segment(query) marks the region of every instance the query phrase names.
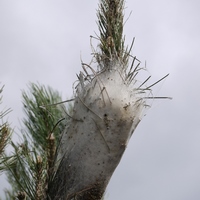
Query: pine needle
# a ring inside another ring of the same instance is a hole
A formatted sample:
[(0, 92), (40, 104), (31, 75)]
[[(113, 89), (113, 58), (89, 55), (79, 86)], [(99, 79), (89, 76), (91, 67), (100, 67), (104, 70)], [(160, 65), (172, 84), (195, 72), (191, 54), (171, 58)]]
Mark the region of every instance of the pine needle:
[(123, 16), (124, 4), (124, 0), (101, 0), (99, 6), (99, 8), (97, 12), (98, 21), (98, 25), (100, 34), (100, 47), (101, 51), (100, 60), (106, 63), (110, 61), (110, 59), (114, 57), (118, 59), (118, 58), (126, 64), (128, 60), (127, 53), (125, 50), (124, 43), (125, 39), (123, 36), (123, 28), (124, 24), (123, 22), (124, 14)]

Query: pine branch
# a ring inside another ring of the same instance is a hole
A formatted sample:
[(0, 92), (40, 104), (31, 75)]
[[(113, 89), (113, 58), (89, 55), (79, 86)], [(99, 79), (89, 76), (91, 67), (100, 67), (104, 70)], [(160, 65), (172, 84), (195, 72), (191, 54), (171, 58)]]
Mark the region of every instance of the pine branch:
[[(59, 104), (62, 100), (58, 92), (49, 87), (47, 89), (46, 87), (30, 83), (29, 92), (23, 92), (23, 100), (24, 110), (26, 114), (26, 118), (23, 120), (25, 128), (22, 128), (22, 136), (21, 143), (17, 143), (11, 142), (11, 145), (15, 151), (9, 156), (4, 154), (3, 161), (4, 171), (6, 168), (8, 180), (12, 187), (11, 191), (7, 190), (6, 194), (11, 198), (15, 199), (38, 200), (44, 200), (46, 198), (46, 193), (49, 183), (49, 179), (54, 170), (53, 166), (56, 147), (59, 143), (61, 133), (64, 129), (67, 122), (69, 120), (65, 113), (67, 112), (63, 104)], [(62, 120), (64, 116), (66, 120)]]
[(47, 139), (48, 141), (48, 148), (47, 152), (48, 168), (48, 177), (50, 177), (51, 176), (53, 172), (53, 168), (55, 156), (56, 149), (55, 138), (53, 133), (51, 133)]
[[(147, 87), (146, 84), (150, 77), (141, 82), (136, 81), (137, 75), (144, 69), (140, 67), (140, 62), (137, 58), (130, 55), (134, 40), (129, 48), (124, 46), (125, 38), (123, 35), (123, 20), (124, 0), (100, 0), (99, 8), (97, 13), (99, 30), (100, 52), (94, 54), (98, 65), (95, 69), (89, 65), (82, 63), (83, 70), (78, 77), (79, 81), (76, 87), (74, 102), (73, 112), (69, 114), (66, 112), (65, 108), (57, 106), (62, 100), (58, 93), (50, 88), (34, 84), (30, 84), (30, 93), (23, 92), (23, 104), (26, 117), (23, 121), (25, 128), (22, 132), (23, 140), (22, 144), (11, 144), (15, 152), (10, 156), (4, 156), (3, 161), (4, 165), (8, 172), (8, 177), (9, 181), (13, 187), (12, 191), (6, 193), (12, 198), (22, 199), (33, 200), (45, 199), (52, 200), (61, 199), (70, 200), (74, 199), (81, 200), (100, 200), (103, 195), (113, 173), (119, 163), (128, 143), (129, 140), (142, 118), (143, 112), (147, 105), (146, 100), (152, 98), (147, 95), (151, 92), (151, 88), (165, 77)], [(0, 141), (0, 147), (4, 146), (7, 130), (2, 128), (1, 132), (5, 134)], [(129, 59), (133, 59), (129, 67)], [(65, 122), (62, 118), (66, 118)]]
[(114, 59), (118, 59), (125, 64), (127, 64), (128, 60), (128, 56), (127, 55), (128, 51), (124, 44), (125, 40), (125, 36), (124, 38), (123, 33), (124, 21), (123, 23), (124, 15), (123, 13), (124, 9), (124, 0), (101, 0), (99, 6), (99, 8), (97, 14), (98, 20), (98, 24), (100, 35), (100, 46), (101, 52), (98, 56), (98, 60), (99, 62), (103, 62), (105, 67), (108, 63), (108, 62)]
[(7, 144), (10, 139), (11, 133), (9, 128), (7, 124), (7, 123), (2, 124), (4, 125), (0, 125), (0, 157), (4, 151), (5, 148)]
[(35, 168), (34, 173), (35, 171), (35, 177), (34, 177), (36, 181), (35, 192), (36, 190), (35, 199), (36, 200), (40, 200), (45, 198), (45, 190), (44, 179), (43, 174), (44, 172), (43, 161), (41, 156), (37, 156)]
[[(47, 137), (51, 134), (55, 124), (59, 120), (65, 116), (65, 108), (63, 105), (53, 106), (50, 105), (55, 104), (62, 101), (60, 96), (58, 92), (53, 90), (50, 87), (46, 88), (43, 86), (38, 85), (31, 83), (29, 89), (29, 93), (24, 92), (22, 93), (23, 99), (24, 110), (26, 115), (26, 118), (22, 121), (25, 125), (26, 129), (33, 139), (35, 143), (34, 145), (45, 152), (48, 147)], [(63, 122), (59, 123), (60, 130), (59, 131), (58, 127), (54, 133), (56, 141), (57, 142), (60, 136), (61, 131), (64, 129), (65, 124), (66, 123)]]

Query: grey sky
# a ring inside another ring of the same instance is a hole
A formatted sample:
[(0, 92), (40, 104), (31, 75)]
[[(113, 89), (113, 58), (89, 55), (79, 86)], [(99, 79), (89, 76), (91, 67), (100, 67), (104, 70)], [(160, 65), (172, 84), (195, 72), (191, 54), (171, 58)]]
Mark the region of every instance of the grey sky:
[[(168, 73), (171, 75), (160, 86), (155, 89), (155, 95), (173, 97), (173, 100), (161, 100), (155, 101), (138, 127), (131, 139), (125, 154), (110, 183), (107, 192), (107, 199), (112, 200), (132, 199), (137, 200), (200, 200), (200, 194), (200, 110), (200, 94), (198, 89), (200, 70), (200, 0), (126, 0), (126, 19), (132, 10), (131, 15), (125, 26), (126, 41), (129, 45), (133, 37), (136, 37), (133, 53), (143, 62), (147, 61), (147, 68), (152, 77), (152, 83)], [(0, 0), (0, 82), (5, 85), (4, 94), (4, 107), (11, 107), (13, 110), (8, 119), (14, 127), (19, 127), (19, 121), (23, 116), (21, 101), (21, 90), (26, 88), (28, 82), (38, 82), (42, 84), (49, 85), (61, 92), (64, 99), (72, 96), (72, 85), (76, 78), (76, 74), (81, 70), (80, 57), (86, 62), (90, 62), (91, 54), (89, 36), (98, 33), (96, 19), (97, 0), (75, 0), (71, 1), (63, 0), (54, 1), (50, 0), (17, 0)], [(1, 177), (1, 183), (6, 183)]]

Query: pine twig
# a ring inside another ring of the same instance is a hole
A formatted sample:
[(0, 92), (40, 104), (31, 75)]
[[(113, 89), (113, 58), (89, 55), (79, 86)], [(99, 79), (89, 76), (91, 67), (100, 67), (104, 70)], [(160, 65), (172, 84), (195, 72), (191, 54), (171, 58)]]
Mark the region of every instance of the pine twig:
[(44, 199), (44, 191), (43, 176), (42, 177), (43, 169), (43, 161), (41, 156), (37, 156), (36, 163), (35, 175), (36, 183), (35, 192), (36, 190), (35, 199), (35, 200), (39, 200)]
[(97, 12), (98, 21), (98, 25), (100, 33), (100, 45), (101, 53), (97, 55), (101, 58), (98, 58), (105, 63), (107, 63), (113, 57), (118, 59), (118, 58), (126, 64), (128, 60), (127, 53), (126, 49), (124, 45), (125, 38), (123, 36), (123, 25), (124, 27), (123, 20), (124, 16), (123, 12), (124, 8), (124, 0), (101, 0), (99, 5), (98, 14)]
[(10, 137), (10, 131), (7, 125), (7, 124), (2, 125), (4, 126), (0, 126), (0, 155), (2, 154), (8, 141)]

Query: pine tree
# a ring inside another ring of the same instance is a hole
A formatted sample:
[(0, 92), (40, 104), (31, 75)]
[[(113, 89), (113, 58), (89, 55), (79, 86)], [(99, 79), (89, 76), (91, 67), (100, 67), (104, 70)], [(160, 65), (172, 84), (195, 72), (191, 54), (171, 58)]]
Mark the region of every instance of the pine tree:
[[(124, 0), (100, 0), (97, 14), (99, 31), (99, 35), (95, 37), (91, 36), (91, 39), (98, 39), (99, 45), (95, 51), (93, 47), (93, 56), (91, 64), (82, 63), (82, 70), (78, 76), (78, 83), (75, 88), (75, 93), (72, 106), (65, 107), (59, 94), (55, 90), (36, 84), (30, 84), (29, 93), (24, 91), (22, 94), (24, 110), (26, 115), (21, 132), (22, 136), (20, 143), (10, 142), (14, 152), (10, 155), (2, 154), (2, 169), (7, 169), (8, 180), (12, 186), (12, 190), (6, 190), (7, 199), (48, 200), (98, 200), (102, 199), (107, 186), (114, 171), (118, 165), (128, 144), (128, 142), (142, 118), (145, 109), (148, 105), (147, 99), (156, 98), (151, 96), (151, 88), (169, 75), (167, 75), (151, 85), (146, 86), (150, 76), (145, 80), (141, 81), (137, 80), (137, 75), (145, 70), (140, 66), (140, 62), (136, 57), (131, 55), (131, 52), (134, 40), (129, 47), (125, 45), (125, 38), (123, 34), (124, 20)], [(0, 144), (7, 129), (2, 127)], [(5, 137), (8, 142), (9, 134)], [(7, 142), (3, 142), (4, 147)]]
[[(49, 178), (51, 176), (54, 158), (61, 133), (65, 128), (69, 119), (66, 107), (62, 104), (56, 104), (62, 101), (60, 94), (56, 91), (49, 87), (46, 88), (45, 86), (31, 83), (28, 92), (23, 91), (22, 95), (24, 112), (26, 116), (23, 121), (23, 126), (21, 129), (21, 139), (18, 143), (11, 142), (11, 145), (14, 151), (9, 155), (4, 155), (3, 163), (7, 172), (8, 181), (13, 189), (9, 190), (6, 190), (6, 199), (17, 199), (36, 200), (47, 199), (46, 192), (48, 188)], [(70, 106), (68, 106), (68, 110), (70, 110)]]

